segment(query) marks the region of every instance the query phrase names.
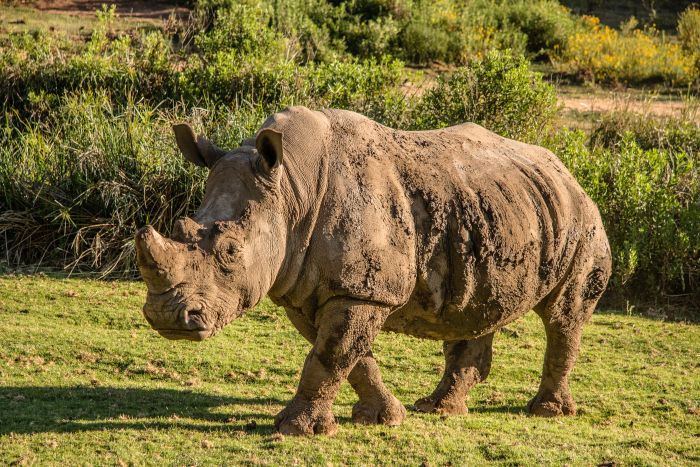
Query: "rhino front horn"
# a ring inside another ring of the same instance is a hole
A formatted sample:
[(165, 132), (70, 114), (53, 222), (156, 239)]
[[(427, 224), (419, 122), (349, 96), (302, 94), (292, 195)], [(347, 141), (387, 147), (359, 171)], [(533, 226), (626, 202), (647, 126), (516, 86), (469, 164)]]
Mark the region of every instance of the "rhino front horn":
[(150, 291), (156, 293), (162, 293), (167, 291), (179, 283), (178, 277), (180, 273), (179, 269), (176, 264), (177, 253), (171, 244), (172, 241), (163, 237), (151, 226), (145, 226), (136, 233), (135, 239), (137, 258), (137, 262), (141, 273)]

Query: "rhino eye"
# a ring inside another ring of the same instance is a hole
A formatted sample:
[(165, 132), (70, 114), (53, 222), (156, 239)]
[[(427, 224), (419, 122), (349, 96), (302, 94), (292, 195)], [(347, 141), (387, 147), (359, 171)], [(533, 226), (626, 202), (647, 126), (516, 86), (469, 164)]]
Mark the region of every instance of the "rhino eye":
[(238, 251), (237, 245), (234, 240), (230, 238), (226, 238), (221, 241), (217, 246), (216, 250), (218, 256), (222, 263), (229, 264), (233, 262)]

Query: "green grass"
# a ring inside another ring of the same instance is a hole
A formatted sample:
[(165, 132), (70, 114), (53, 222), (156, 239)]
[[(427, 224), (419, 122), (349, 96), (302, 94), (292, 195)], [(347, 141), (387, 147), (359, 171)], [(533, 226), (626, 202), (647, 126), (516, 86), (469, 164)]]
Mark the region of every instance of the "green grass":
[[(292, 438), (273, 434), (273, 417), (294, 392), (308, 346), (280, 311), (267, 300), (213, 339), (197, 344), (164, 340), (148, 327), (140, 313), (145, 291), (142, 283), (7, 276), (0, 278), (0, 313), (4, 339), (0, 349), (0, 464), (176, 464), (180, 465), (325, 463), (465, 465), (491, 461), (504, 464), (559, 464), (590, 465), (608, 461), (623, 464), (692, 464), (700, 462), (700, 328), (696, 325), (667, 323), (634, 316), (598, 312), (586, 330), (580, 360), (570, 382), (581, 413), (574, 418), (544, 419), (527, 416), (522, 409), (537, 387), (544, 344), (543, 327), (532, 313), (496, 336), (492, 375), (472, 392), (469, 415), (447, 419), (410, 412), (401, 428), (353, 426), (349, 416), (356, 396), (345, 384), (334, 408), (341, 427), (336, 437)], [(405, 405), (429, 393), (437, 382), (442, 364), (439, 343), (386, 333), (381, 335), (375, 347), (386, 382)]]

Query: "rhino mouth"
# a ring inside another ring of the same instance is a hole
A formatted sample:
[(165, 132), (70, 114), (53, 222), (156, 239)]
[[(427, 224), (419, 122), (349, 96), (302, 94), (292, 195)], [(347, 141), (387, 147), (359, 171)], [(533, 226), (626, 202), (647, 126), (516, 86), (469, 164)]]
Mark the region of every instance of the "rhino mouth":
[(200, 307), (187, 308), (183, 306), (179, 307), (179, 311), (164, 311), (154, 312), (153, 308), (147, 305), (144, 308), (144, 316), (153, 329), (162, 336), (172, 340), (183, 340), (201, 341), (214, 334), (211, 326), (207, 325), (204, 312)]
[(207, 329), (192, 330), (174, 329), (155, 329), (160, 335), (168, 339), (173, 340), (180, 340), (201, 341), (205, 339), (211, 335), (211, 330)]

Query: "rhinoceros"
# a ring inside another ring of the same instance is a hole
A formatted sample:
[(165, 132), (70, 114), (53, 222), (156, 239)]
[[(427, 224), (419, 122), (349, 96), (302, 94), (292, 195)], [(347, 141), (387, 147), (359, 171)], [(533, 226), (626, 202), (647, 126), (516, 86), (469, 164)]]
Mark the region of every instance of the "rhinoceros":
[(268, 118), (254, 136), (232, 151), (222, 150), (181, 123), (173, 127), (178, 146), (186, 159), (209, 170), (203, 202), (192, 218), (178, 219), (169, 239), (147, 225), (135, 235), (138, 265), (148, 290), (143, 312), (150, 325), (167, 339), (207, 339), (267, 296), (283, 309), (300, 334), (314, 346), (305, 361), (296, 395), (275, 418), (275, 428), (285, 434), (332, 434), (338, 428), (331, 407), (342, 382), (347, 379), (360, 398), (351, 411), (356, 423), (399, 425), (407, 411), (383, 382), (371, 348), (381, 329), (444, 342), (445, 373), (433, 393), (415, 402), (415, 410), (449, 415), (466, 413), (467, 392), (490, 373), (494, 333), (533, 309), (542, 318), (547, 340), (540, 388), (526, 408), (533, 414), (544, 416), (572, 415), (577, 410), (567, 381), (578, 354), (582, 330), (607, 285), (611, 270), (611, 253), (598, 209), (558, 158), (548, 150), (501, 137), (475, 124), (468, 123), (438, 130), (409, 132), (391, 129), (357, 113), (341, 110), (312, 111), (304, 107), (291, 107)]

